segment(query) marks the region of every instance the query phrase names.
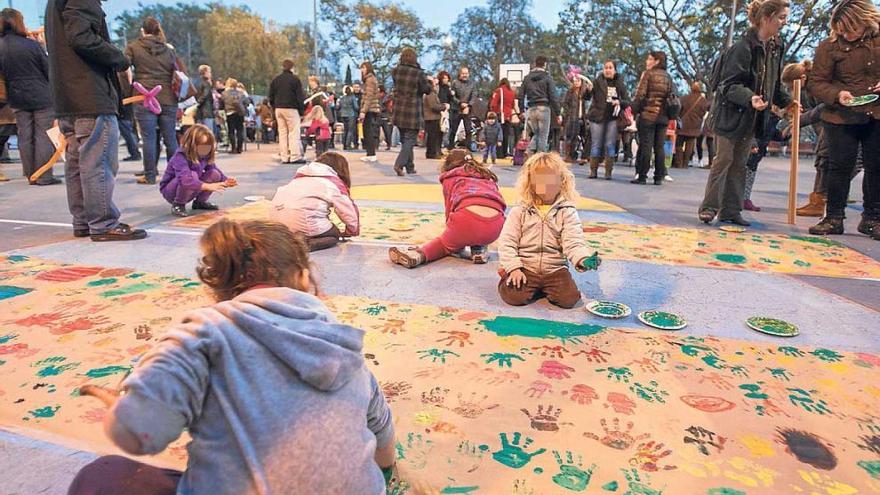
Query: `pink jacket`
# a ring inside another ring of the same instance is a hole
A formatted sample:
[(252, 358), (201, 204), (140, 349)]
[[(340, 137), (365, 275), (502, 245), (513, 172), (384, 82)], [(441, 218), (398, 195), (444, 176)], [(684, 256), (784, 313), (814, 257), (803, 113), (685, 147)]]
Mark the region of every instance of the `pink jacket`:
[(291, 182), (277, 189), (276, 193), (272, 200), (270, 219), (283, 223), (294, 232), (300, 232), (310, 237), (319, 235), (330, 230), (333, 224), (330, 219), (331, 209), (346, 225), (344, 236), (359, 236), (359, 211), (351, 197), (348, 189), (332, 168), (322, 163), (315, 161), (300, 168)]
[(314, 135), (317, 140), (320, 141), (330, 140), (331, 138), (329, 123), (327, 120), (314, 120), (311, 124), (308, 129), (308, 135)]
[(439, 179), (443, 189), (446, 216), (459, 209), (474, 205), (486, 206), (497, 209), (502, 215), (507, 207), (496, 183), (490, 179), (483, 178), (476, 173), (467, 171), (464, 167), (458, 167), (442, 174)]

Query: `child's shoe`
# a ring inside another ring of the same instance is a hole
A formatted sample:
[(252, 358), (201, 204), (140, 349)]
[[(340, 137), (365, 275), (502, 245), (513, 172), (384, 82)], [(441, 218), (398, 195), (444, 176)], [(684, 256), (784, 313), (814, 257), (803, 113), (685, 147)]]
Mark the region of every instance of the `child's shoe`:
[(186, 212), (186, 208), (184, 204), (173, 204), (172, 207), (172, 213), (174, 216), (181, 217), (187, 217), (190, 215)]
[(209, 202), (202, 202), (197, 200), (193, 202), (192, 207), (193, 210), (218, 210), (219, 208), (217, 205)]
[(487, 263), (489, 258), (489, 254), (486, 246), (475, 245), (470, 247), (471, 253), (471, 258), (474, 264), (483, 264)]
[(396, 246), (389, 249), (389, 257), (392, 262), (411, 269), (425, 263), (426, 261), (424, 254), (414, 248), (409, 248), (405, 250), (398, 249)]

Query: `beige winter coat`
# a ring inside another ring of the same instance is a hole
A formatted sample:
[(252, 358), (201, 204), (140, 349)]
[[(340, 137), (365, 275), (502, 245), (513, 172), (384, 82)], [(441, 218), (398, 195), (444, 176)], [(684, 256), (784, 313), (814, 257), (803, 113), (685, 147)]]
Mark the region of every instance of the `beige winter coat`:
[(583, 259), (591, 256), (594, 252), (588, 246), (583, 232), (583, 228), (576, 209), (572, 203), (564, 199), (559, 199), (543, 218), (536, 207), (519, 205), (511, 208), (498, 241), (500, 265), (506, 274), (521, 268), (540, 274), (546, 274), (561, 269), (567, 268), (569, 261), (575, 266)]

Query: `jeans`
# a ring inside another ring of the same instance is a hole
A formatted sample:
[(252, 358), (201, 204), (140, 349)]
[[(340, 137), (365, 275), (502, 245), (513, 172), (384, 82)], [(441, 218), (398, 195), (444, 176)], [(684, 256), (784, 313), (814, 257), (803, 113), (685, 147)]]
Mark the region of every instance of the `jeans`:
[(375, 156), (378, 145), (378, 134), (379, 114), (374, 112), (366, 112), (363, 122), (363, 144), (367, 156)]
[(526, 124), (529, 132), (532, 136), (529, 148), (531, 151), (544, 152), (549, 151), (548, 140), (550, 129), (551, 111), (548, 106), (533, 106), (528, 109), (526, 119)]
[(303, 151), (300, 136), (300, 116), (298, 110), (290, 108), (276, 108), (275, 113), (278, 127), (279, 145), (279, 153), (282, 161), (286, 162), (299, 160), (303, 155)]
[(405, 169), (411, 173), (415, 172), (413, 149), (416, 144), (418, 136), (418, 129), (400, 129), (401, 137), (401, 149), (395, 162), (394, 169), (399, 170)]
[(493, 143), (487, 143), (483, 155), (483, 160), (485, 164), (487, 158), (491, 158), (493, 163), (495, 163), (497, 156), (497, 144)]
[(720, 136), (716, 136), (717, 153), (708, 177), (703, 201), (700, 207), (700, 211), (706, 211), (717, 212), (720, 219), (724, 220), (733, 218), (741, 213), (744, 198), (747, 163), (750, 153), (753, 136), (748, 136), (734, 140)]
[(112, 199), (118, 165), (118, 145), (119, 135), (116, 115), (100, 115), (96, 117), (84, 118), (65, 118), (60, 120), (60, 129), (67, 140), (65, 168), (65, 175), (69, 210), (73, 217), (73, 230), (89, 230), (91, 234), (102, 234), (116, 227), (119, 223), (120, 212), (114, 204)]
[(134, 124), (132, 120), (119, 118), (118, 123), (121, 138), (125, 141), (126, 148), (129, 156), (136, 159), (140, 159), (141, 157), (140, 151), (138, 147), (138, 139)]
[(343, 117), (343, 124), (344, 128), (343, 135), (343, 149), (357, 148), (357, 117)]
[(162, 105), (161, 114), (157, 115), (138, 104), (134, 108), (134, 115), (140, 128), (143, 141), (143, 154), (144, 178), (150, 181), (155, 181), (158, 174), (159, 143), (157, 133), (157, 127), (165, 145), (166, 153), (166, 161), (171, 159), (177, 148), (177, 139), (175, 130), (177, 105)]
[(449, 112), (449, 123), (450, 125), (449, 130), (450, 136), (448, 149), (454, 149), (457, 143), (455, 138), (461, 121), (464, 125), (466, 149), (471, 149), (471, 143), (472, 123), (470, 119), (470, 115), (463, 115), (459, 112)]
[(230, 152), (241, 153), (243, 147), (245, 130), (244, 127), (244, 116), (232, 113), (234, 114), (227, 114), (227, 124), (230, 146)]
[(824, 123), (825, 140), (828, 139), (829, 153), (826, 173), (827, 195), (826, 216), (830, 218), (843, 218), (852, 178), (861, 144), (864, 170), (863, 185), (864, 208), (862, 217), (872, 219), (880, 219), (880, 121), (872, 119), (869, 123), (862, 124), (840, 125)]
[(203, 125), (209, 129), (213, 134), (215, 130), (215, 119), (213, 118), (206, 118), (204, 119), (199, 119), (196, 123)]
[(604, 148), (604, 157), (616, 157), (616, 147), (618, 135), (616, 120), (610, 120), (603, 123), (597, 123), (590, 121), (591, 148), (590, 157), (595, 158), (601, 158), (603, 155), (603, 146)]
[(651, 165), (652, 153), (654, 160), (654, 180), (661, 180), (666, 176), (665, 155), (664, 148), (667, 124), (656, 123), (640, 119), (637, 124), (638, 134), (637, 171), (640, 179), (646, 179)]
[[(45, 131), (52, 128), (54, 117), (54, 110), (50, 108), (34, 111), (14, 110), (18, 135), (18, 145), (24, 176), (29, 177), (38, 169), (49, 161), (55, 150), (54, 146)], [(37, 180), (38, 183), (50, 183), (54, 178), (53, 171), (50, 169)]]

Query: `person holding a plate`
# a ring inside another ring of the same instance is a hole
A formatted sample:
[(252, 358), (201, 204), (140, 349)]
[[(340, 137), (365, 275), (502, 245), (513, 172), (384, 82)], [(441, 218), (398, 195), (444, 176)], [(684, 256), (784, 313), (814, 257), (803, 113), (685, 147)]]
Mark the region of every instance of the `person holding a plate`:
[(852, 172), (855, 167), (859, 144), (862, 148), (865, 174), (863, 180), (864, 209), (858, 231), (880, 241), (880, 100), (880, 10), (869, 0), (844, 0), (832, 11), (829, 37), (822, 41), (816, 49), (813, 69), (806, 88), (827, 105), (821, 115), (830, 150), (827, 177), (828, 196), (825, 215), (818, 224), (810, 228), (809, 233), (816, 235), (835, 235), (844, 233), (844, 219)]

